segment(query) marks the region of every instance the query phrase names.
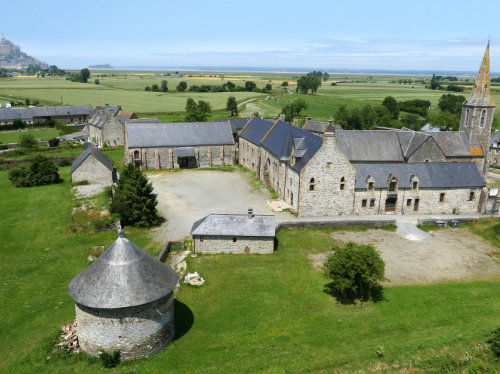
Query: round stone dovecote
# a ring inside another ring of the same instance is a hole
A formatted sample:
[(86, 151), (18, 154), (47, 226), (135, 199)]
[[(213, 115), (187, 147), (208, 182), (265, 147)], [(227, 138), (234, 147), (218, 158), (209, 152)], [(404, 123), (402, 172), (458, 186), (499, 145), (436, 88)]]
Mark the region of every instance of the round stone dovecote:
[(81, 349), (91, 355), (97, 356), (102, 349), (110, 353), (119, 349), (123, 360), (149, 357), (164, 348), (175, 336), (173, 290), (179, 278), (173, 269), (157, 260), (120, 234), (119, 238), (90, 266), (72, 280), (68, 288), (69, 295), (75, 300), (78, 339)]

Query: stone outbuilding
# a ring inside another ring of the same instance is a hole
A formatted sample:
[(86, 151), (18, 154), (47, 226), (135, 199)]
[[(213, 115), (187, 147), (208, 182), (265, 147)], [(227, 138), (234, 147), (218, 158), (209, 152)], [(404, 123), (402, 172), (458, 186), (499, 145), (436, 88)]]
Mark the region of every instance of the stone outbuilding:
[(102, 147), (106, 144), (111, 146), (120, 145), (124, 145), (125, 121), (136, 118), (135, 113), (122, 110), (121, 106), (114, 107), (107, 104), (103, 107), (98, 106), (91, 114), (87, 123), (88, 140), (99, 145), (97, 146)]
[(230, 124), (226, 122), (164, 123), (150, 123), (135, 121), (131, 122), (127, 121), (124, 153), (125, 163), (132, 163), (137, 167), (144, 169), (169, 169), (190, 168), (233, 165), (235, 161), (235, 147)]
[(175, 331), (173, 290), (178, 281), (178, 276), (173, 269), (157, 260), (120, 234), (119, 238), (107, 248), (105, 252), (85, 270), (73, 278), (67, 290), (75, 302), (78, 340), (81, 350), (96, 357), (101, 349), (109, 353), (119, 349), (122, 359), (135, 359), (148, 357), (158, 352), (174, 339)]
[(115, 177), (112, 161), (95, 148), (94, 144), (86, 143), (86, 148), (73, 163), (70, 171), (72, 183), (76, 183), (86, 181), (90, 184), (112, 185), (114, 181)]
[(243, 214), (211, 214), (194, 223), (191, 233), (193, 240), (193, 252), (213, 254), (221, 253), (248, 254), (271, 254), (274, 250), (275, 226), (275, 217), (271, 215), (254, 215), (253, 211), (250, 207), (247, 215)]

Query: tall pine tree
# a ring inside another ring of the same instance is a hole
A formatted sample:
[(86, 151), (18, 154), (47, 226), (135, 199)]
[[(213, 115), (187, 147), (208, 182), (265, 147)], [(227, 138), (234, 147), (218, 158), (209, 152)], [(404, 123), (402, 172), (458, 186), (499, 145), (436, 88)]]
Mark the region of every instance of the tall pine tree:
[(110, 207), (110, 212), (119, 214), (122, 225), (132, 225), (140, 227), (151, 227), (160, 223), (160, 217), (158, 216), (156, 207), (157, 203), (157, 195), (152, 193), (153, 189), (152, 185), (143, 174), (139, 168), (135, 168), (132, 163), (125, 166), (123, 173), (118, 181), (114, 197)]

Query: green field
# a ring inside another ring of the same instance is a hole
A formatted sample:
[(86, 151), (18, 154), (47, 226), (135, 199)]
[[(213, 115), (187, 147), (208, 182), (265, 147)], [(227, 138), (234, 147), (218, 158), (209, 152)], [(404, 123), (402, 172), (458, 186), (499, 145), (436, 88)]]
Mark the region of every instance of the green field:
[[(380, 105), (386, 96), (394, 96), (397, 100), (424, 99), (431, 101), (430, 115), (438, 114), (437, 104), (440, 97), (448, 91), (428, 90), (423, 83), (404, 84), (392, 83), (403, 77), (391, 76), (331, 75), (328, 82), (324, 82), (316, 95), (295, 94), (295, 83), (298, 78), (297, 74), (259, 73), (225, 73), (221, 78), (221, 73), (189, 72), (190, 76), (166, 76), (165, 73), (122, 71), (93, 72), (88, 84), (76, 83), (58, 77), (35, 78), (31, 77), (0, 79), (0, 96), (22, 99), (40, 100), (41, 104), (52, 105), (68, 104), (121, 105), (124, 109), (136, 112), (141, 116), (159, 116), (162, 121), (181, 121), (184, 117), (184, 110), (187, 98), (191, 97), (197, 100), (206, 100), (211, 104), (214, 111), (210, 119), (227, 118), (229, 114), (224, 110), (228, 96), (235, 96), (239, 104), (253, 97), (257, 100), (242, 106), (239, 113), (244, 116), (250, 116), (257, 113), (267, 118), (276, 118), (284, 106), (296, 98), (304, 99), (308, 103), (308, 107), (302, 114), (317, 120), (324, 120), (334, 117), (340, 105), (345, 105), (349, 108), (361, 107), (367, 104)], [(174, 89), (180, 81), (186, 81), (188, 85), (221, 85), (229, 81), (243, 87), (246, 80), (254, 81), (260, 89), (270, 82), (274, 89), (268, 94), (245, 92), (226, 92), (218, 93), (178, 92)], [(151, 92), (144, 91), (144, 87), (154, 84), (160, 85), (162, 80), (168, 80), (169, 93)], [(492, 86), (492, 96), (495, 101), (500, 103), (500, 87)], [(468, 82), (459, 82), (465, 86), (465, 92), (459, 93), (467, 97), (470, 93), (471, 78)], [(289, 81), (288, 94), (281, 87), (282, 81)], [(498, 128), (500, 128), (500, 113), (496, 114)], [(101, 81), (99, 85), (93, 84), (95, 77)], [(339, 83), (335, 86), (330, 85), (334, 81)]]
[(32, 129), (20, 131), (16, 130), (8, 131), (0, 131), (0, 143), (6, 144), (11, 143), (18, 143), (20, 136), (24, 133), (29, 133), (34, 135), (36, 139), (40, 139), (46, 141), (55, 137), (59, 136), (59, 130), (52, 128), (43, 128), (41, 129)]
[[(384, 301), (355, 306), (339, 304), (323, 291), (328, 280), (311, 266), (308, 254), (329, 251), (334, 242), (327, 229), (280, 230), (277, 252), (266, 256), (202, 255), (188, 259), (188, 271), (199, 271), (208, 282), (201, 288), (182, 286), (176, 296), (177, 339), (168, 347), (150, 359), (124, 363), (109, 372), (142, 373), (170, 372), (175, 373), (263, 372), (268, 373), (303, 372), (395, 372), (413, 366), (419, 372), (493, 372), (498, 362), (483, 348), (490, 332), (500, 326), (500, 281), (452, 283), (421, 286), (386, 286)], [(116, 233), (72, 233), (70, 229), (78, 220), (71, 218), (73, 206), (79, 205), (70, 192), (69, 167), (60, 168), (64, 182), (57, 185), (28, 188), (14, 188), (8, 183), (6, 171), (0, 169), (0, 188), (4, 204), (0, 204), (1, 226), (0, 301), (2, 308), (0, 323), (0, 373), (31, 373), (104, 372), (100, 364), (81, 355), (67, 356), (53, 352), (51, 342), (60, 327), (74, 319), (74, 304), (67, 292), (67, 286), (73, 277), (89, 265), (87, 258), (93, 247), (111, 244)], [(126, 229), (126, 235), (153, 255), (157, 255), (163, 244), (154, 240), (155, 230)], [(123, 149), (103, 150), (115, 163), (123, 159)], [(108, 199), (101, 197), (96, 201), (97, 208), (102, 209)], [(472, 357), (471, 362), (463, 362), (467, 351)], [(383, 358), (376, 355), (379, 346), (383, 347)], [(81, 148), (60, 153), (78, 154)], [(54, 149), (45, 155), (58, 155)]]

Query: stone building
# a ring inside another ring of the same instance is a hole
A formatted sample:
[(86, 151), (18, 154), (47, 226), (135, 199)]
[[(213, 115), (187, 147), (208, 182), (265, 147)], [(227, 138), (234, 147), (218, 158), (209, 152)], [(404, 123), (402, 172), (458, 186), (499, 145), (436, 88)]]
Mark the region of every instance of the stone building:
[(487, 171), (486, 156), (494, 106), (489, 93), (489, 50), (488, 46), (473, 94), (463, 106), (461, 132), (420, 132), (409, 130), (343, 130), (330, 124), (326, 129), (316, 123), (308, 131), (289, 124), (281, 120), (269, 121), (258, 118), (251, 118), (242, 130), (239, 139), (239, 163), (254, 171), (267, 186), (273, 188), (298, 216), (322, 216), (351, 214), (359, 212), (365, 214), (482, 212), (487, 198), (484, 180)]
[(251, 119), (247, 117), (245, 118), (233, 118), (226, 120), (213, 120), (213, 122), (225, 122), (227, 121), (231, 127), (232, 132), (234, 141), (237, 146), (238, 144), (239, 135), (244, 127), (248, 122)]
[(86, 148), (73, 163), (70, 171), (72, 183), (76, 183), (86, 181), (90, 184), (112, 185), (114, 181), (115, 177), (112, 161), (103, 154), (97, 150), (93, 144), (86, 143)]
[(87, 119), (94, 108), (89, 105), (74, 105), (70, 106), (49, 106), (25, 108), (10, 108), (0, 109), (0, 123), (12, 123), (14, 120), (19, 119), (29, 123), (40, 122), (51, 119), (63, 123), (71, 123), (88, 120)]
[(120, 234), (119, 238), (108, 247), (104, 253), (85, 270), (73, 278), (67, 290), (75, 302), (78, 342), (83, 351), (96, 357), (101, 349), (109, 353), (119, 349), (122, 359), (135, 359), (148, 357), (158, 352), (174, 339), (175, 331), (173, 290), (178, 281), (178, 276), (172, 268), (160, 262)]
[(125, 155), (125, 163), (133, 163), (138, 167), (145, 169), (173, 169), (233, 165), (235, 160), (235, 147), (230, 125), (226, 122), (167, 123), (143, 123), (134, 121), (126, 124)]
[(125, 145), (125, 121), (132, 119), (137, 118), (133, 112), (129, 112), (122, 110), (120, 106), (114, 108), (106, 103), (105, 107), (97, 107), (91, 114), (86, 126), (89, 135), (88, 140), (99, 145), (98, 146), (103, 148), (104, 144), (111, 145)]
[(489, 149), (488, 162), (492, 165), (500, 166), (500, 132), (494, 132), (491, 136), (490, 145)]
[(198, 253), (213, 254), (222, 253), (245, 254), (268, 254), (274, 252), (275, 222), (275, 217), (268, 215), (254, 215), (252, 208), (249, 208), (247, 215), (241, 214), (212, 214), (194, 223), (191, 232), (193, 239), (193, 252)]

